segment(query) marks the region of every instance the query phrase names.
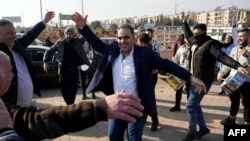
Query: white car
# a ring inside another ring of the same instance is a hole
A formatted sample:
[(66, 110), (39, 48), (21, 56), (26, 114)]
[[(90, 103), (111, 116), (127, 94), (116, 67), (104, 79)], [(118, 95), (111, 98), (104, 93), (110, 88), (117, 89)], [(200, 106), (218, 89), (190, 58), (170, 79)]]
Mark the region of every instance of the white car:
[(101, 39), (104, 43), (109, 44), (115, 41), (118, 41), (118, 38), (116, 37), (100, 37), (100, 41)]
[[(38, 39), (36, 39), (32, 42), (32, 46), (33, 45), (43, 46), (43, 42)], [(19, 38), (23, 36), (25, 34), (23, 33), (16, 33), (16, 38)]]

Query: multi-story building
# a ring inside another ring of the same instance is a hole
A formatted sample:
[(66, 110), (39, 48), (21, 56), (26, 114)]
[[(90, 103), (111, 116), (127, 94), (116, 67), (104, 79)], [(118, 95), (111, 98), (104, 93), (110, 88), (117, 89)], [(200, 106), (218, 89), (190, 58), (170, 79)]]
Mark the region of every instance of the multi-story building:
[[(237, 33), (235, 29), (238, 27), (242, 27), (246, 21), (246, 18), (250, 16), (250, 10), (244, 9), (239, 9), (235, 6), (227, 8), (228, 9), (223, 9), (222, 10), (220, 6), (215, 9), (216, 10), (211, 11), (201, 12), (190, 12), (190, 20), (194, 21), (194, 25), (196, 23), (203, 23), (207, 25), (208, 26), (207, 33), (209, 35), (214, 38), (219, 40), (222, 34), (225, 33), (233, 35), (233, 37), (236, 37)], [(155, 27), (156, 35), (156, 39), (158, 39), (163, 49), (166, 48), (171, 48), (171, 46), (176, 36), (177, 37), (181, 32), (181, 28), (176, 26), (173, 19), (180, 19), (180, 21), (183, 17), (183, 13), (181, 11), (180, 13), (176, 13), (173, 15), (168, 15), (146, 16), (148, 15), (138, 17), (124, 18), (102, 21), (102, 24), (106, 24), (115, 23), (115, 24), (128, 23), (136, 25), (154, 25), (158, 21), (163, 21), (163, 20), (168, 18), (172, 19), (172, 25), (167, 27)], [(235, 39), (235, 43), (237, 44), (237, 42)], [(148, 27), (143, 27), (146, 28)]]

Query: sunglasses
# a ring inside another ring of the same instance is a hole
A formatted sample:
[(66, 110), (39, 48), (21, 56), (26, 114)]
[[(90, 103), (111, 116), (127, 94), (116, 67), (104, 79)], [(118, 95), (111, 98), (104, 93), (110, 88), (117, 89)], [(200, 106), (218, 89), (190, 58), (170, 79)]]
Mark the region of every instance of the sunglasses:
[(126, 40), (130, 38), (129, 36), (122, 36), (117, 38), (120, 40), (122, 40), (122, 39)]

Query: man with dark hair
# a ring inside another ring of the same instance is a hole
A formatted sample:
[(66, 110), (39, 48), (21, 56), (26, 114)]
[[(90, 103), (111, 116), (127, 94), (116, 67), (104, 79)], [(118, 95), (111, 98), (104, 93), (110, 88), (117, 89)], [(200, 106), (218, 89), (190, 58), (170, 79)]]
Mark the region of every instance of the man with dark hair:
[[(250, 125), (250, 97), (249, 93), (250, 89), (250, 78), (246, 76), (246, 81), (234, 92), (228, 95), (231, 101), (230, 110), (230, 115), (225, 119), (221, 121), (222, 126), (223, 125), (234, 125), (236, 124), (235, 120), (240, 106), (240, 98), (242, 98), (242, 103), (244, 107), (243, 114), (244, 120), (246, 124)], [(247, 28), (243, 29), (241, 29), (238, 33), (238, 41), (239, 45), (233, 48), (231, 52), (230, 51), (230, 56), (237, 61), (243, 66), (245, 66), (248, 71), (250, 71), (250, 65), (249, 67), (250, 61), (250, 30)], [(218, 71), (217, 78), (218, 80), (222, 80), (223, 76), (227, 75), (230, 72), (229, 76), (233, 76), (232, 75), (235, 71), (234, 69), (226, 66), (222, 66), (222, 67), (219, 72)]]
[(145, 33), (148, 34), (148, 35), (150, 39), (150, 43), (154, 52), (158, 55), (160, 56), (160, 53), (159, 49), (160, 47), (158, 42), (152, 38), (154, 38), (154, 33), (153, 29), (149, 28), (147, 29), (146, 29)]
[(139, 47), (135, 45), (135, 41), (134, 30), (129, 24), (124, 24), (119, 27), (117, 35), (118, 37), (118, 42), (115, 42), (108, 45), (102, 42), (92, 31), (87, 24), (87, 16), (83, 17), (77, 12), (73, 14), (72, 19), (74, 21), (79, 33), (80, 33), (85, 37), (88, 42), (92, 44), (93, 48), (103, 55), (102, 59), (87, 89), (87, 93), (93, 90), (98, 89), (102, 91), (107, 95), (123, 90), (132, 94), (141, 99), (141, 102), (145, 109), (143, 112), (143, 116), (137, 119), (136, 123), (130, 123), (126, 121), (122, 120), (109, 120), (109, 130), (108, 132), (110, 141), (120, 141), (124, 140), (124, 134), (127, 129), (127, 139), (133, 141), (142, 141), (142, 135), (143, 131), (146, 121), (147, 115), (153, 114), (155, 108), (155, 103), (153, 86), (152, 77), (152, 69), (161, 69), (167, 72), (172, 73), (177, 76), (186, 81), (191, 81), (196, 87), (196, 92), (206, 91), (204, 88), (204, 83), (198, 79), (192, 77), (190, 73), (176, 64), (168, 60), (166, 60), (155, 54), (151, 48), (145, 47)]
[[(150, 41), (151, 39), (148, 34), (144, 33), (143, 33), (139, 34), (139, 35), (137, 39), (137, 42), (138, 46), (144, 47), (148, 47), (152, 48), (152, 44), (151, 46)], [(158, 129), (159, 123), (158, 117), (157, 106), (155, 106), (156, 108), (151, 116), (152, 123), (151, 126), (151, 131), (156, 131)], [(154, 86), (153, 89), (155, 89), (155, 88), (158, 78), (157, 70), (155, 69), (152, 70), (152, 74), (153, 86)], [(154, 94), (152, 95), (155, 95), (155, 90), (154, 90)], [(155, 96), (154, 97), (155, 99)]]
[[(219, 61), (226, 65), (238, 70), (241, 73), (249, 73), (241, 64), (230, 57), (221, 51), (222, 44), (218, 41), (213, 39), (206, 34), (207, 28), (205, 24), (198, 24), (194, 26), (192, 32), (187, 22), (189, 16), (189, 12), (183, 19), (183, 28), (185, 36), (191, 44), (190, 67), (190, 72), (196, 77), (200, 79), (205, 83), (207, 91), (211, 88), (213, 82), (215, 77), (215, 71), (216, 61)], [(198, 139), (207, 134), (211, 132), (207, 127), (202, 110), (200, 103), (207, 92), (201, 92), (199, 95), (196, 91), (195, 93), (193, 84), (191, 84), (190, 89), (190, 95), (187, 102), (186, 106), (186, 110), (188, 118), (189, 124), (189, 130), (187, 136), (182, 141), (192, 141), (196, 138)], [(197, 123), (200, 129), (197, 133)]]
[(52, 54), (57, 51), (58, 52), (59, 72), (59, 80), (61, 92), (65, 102), (67, 105), (74, 104), (76, 95), (78, 89), (79, 75), (79, 66), (84, 64), (89, 65), (90, 65), (90, 63), (82, 46), (82, 42), (80, 38), (75, 38), (75, 29), (71, 27), (67, 27), (64, 31), (64, 36), (66, 37), (62, 40), (57, 41), (54, 45), (45, 52), (44, 55), (43, 62), (44, 60), (43, 67), (45, 72), (48, 72), (49, 68), (49, 66), (47, 62)]
[[(159, 44), (156, 40), (152, 39), (154, 38), (154, 33), (153, 29), (149, 28), (147, 29), (146, 29), (145, 33), (147, 34), (150, 40), (151, 41), (149, 41), (152, 48), (152, 49), (156, 55), (160, 56), (160, 52), (159, 49), (160, 48)], [(149, 115), (151, 116), (152, 123), (151, 127), (151, 131), (156, 131), (158, 128), (159, 123), (157, 109), (156, 107), (155, 112), (153, 115)], [(157, 85), (158, 75), (158, 71), (157, 69), (153, 69), (152, 72), (152, 76), (154, 87), (155, 88), (156, 83)]]

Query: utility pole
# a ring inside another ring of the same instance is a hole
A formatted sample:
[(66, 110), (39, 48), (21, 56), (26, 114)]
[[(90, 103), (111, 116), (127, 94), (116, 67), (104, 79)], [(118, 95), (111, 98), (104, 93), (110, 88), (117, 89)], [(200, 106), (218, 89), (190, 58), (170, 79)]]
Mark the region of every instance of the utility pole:
[(82, 16), (84, 16), (84, 0), (81, 0), (81, 6), (82, 12)]
[(40, 0), (40, 10), (41, 16), (41, 20), (43, 20), (42, 5), (42, 0)]
[(233, 14), (232, 19), (232, 21), (231, 22), (233, 28), (234, 24), (236, 25), (237, 24), (238, 16), (238, 10), (237, 6), (236, 6), (230, 1), (229, 2), (232, 6), (231, 8), (232, 12), (232, 16)]

